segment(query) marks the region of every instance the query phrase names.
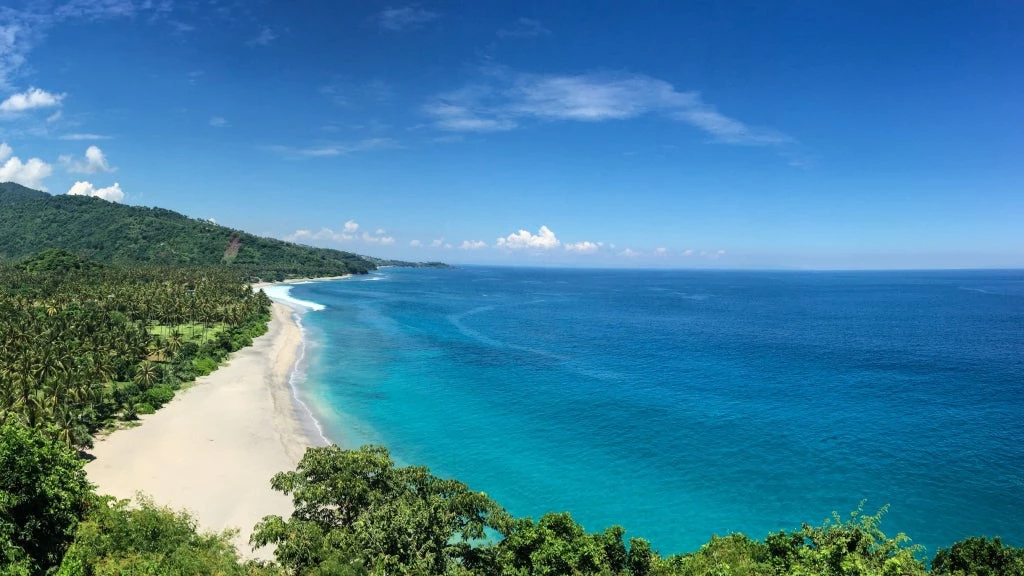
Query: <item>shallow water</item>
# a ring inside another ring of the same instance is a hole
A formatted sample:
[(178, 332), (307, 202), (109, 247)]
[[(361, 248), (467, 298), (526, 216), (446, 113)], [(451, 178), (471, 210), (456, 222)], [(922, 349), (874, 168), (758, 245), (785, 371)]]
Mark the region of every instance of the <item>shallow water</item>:
[(869, 511), (892, 504), (882, 529), (905, 532), (931, 552), (969, 535), (1000, 535), (1010, 543), (1024, 546), (1024, 272), (898, 272), (846, 273), (626, 271), (472, 268), (453, 270), (386, 269), (364, 278), (292, 286), (292, 297), (326, 307), (303, 316), (309, 338), (303, 394), (332, 440), (347, 446), (382, 442), (401, 463), (421, 464), (487, 492), (517, 516), (568, 510), (591, 531), (618, 523), (666, 553), (694, 550), (714, 533), (744, 532), (754, 537), (853, 510), (863, 498)]

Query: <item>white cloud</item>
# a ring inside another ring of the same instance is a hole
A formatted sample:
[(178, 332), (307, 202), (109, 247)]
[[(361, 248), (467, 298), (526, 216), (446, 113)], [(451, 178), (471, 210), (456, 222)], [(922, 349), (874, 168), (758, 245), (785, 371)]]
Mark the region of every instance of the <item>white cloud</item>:
[(409, 241), (409, 246), (415, 247), (419, 247), (423, 245), (422, 244), (420, 240), (416, 239)]
[(85, 181), (77, 181), (67, 192), (68, 195), (74, 195), (96, 197), (112, 202), (123, 202), (125, 195), (116, 181), (112, 186), (102, 188), (95, 188), (92, 183)]
[(529, 74), (494, 66), (484, 70), (485, 80), (432, 98), (423, 108), (438, 129), (457, 132), (490, 132), (516, 129), (527, 119), (596, 122), (628, 119), (654, 114), (691, 125), (711, 135), (717, 142), (754, 145), (780, 145), (792, 142), (790, 138), (776, 131), (753, 127), (723, 114), (703, 102), (698, 92), (677, 90), (671, 83), (641, 74), (599, 73), (573, 75)]
[(364, 231), (361, 237), (364, 242), (371, 243), (380, 243), (384, 245), (389, 245), (394, 244), (395, 240), (393, 237), (387, 236), (386, 231), (382, 229), (378, 229), (374, 234)]
[(0, 112), (19, 112), (33, 109), (55, 107), (60, 105), (65, 95), (52, 93), (46, 91), (35, 87), (30, 87), (26, 92), (13, 94), (0, 104)]
[(583, 254), (588, 254), (595, 253), (600, 247), (600, 243), (595, 243), (588, 241), (582, 241), (580, 242), (564, 244), (567, 251), (575, 252)]
[(62, 110), (58, 110), (46, 118), (47, 123), (53, 123), (59, 121), (62, 117), (63, 113)]
[(339, 242), (353, 240), (355, 236), (346, 232), (336, 232), (329, 228), (325, 227), (316, 232), (312, 232), (307, 229), (298, 229), (295, 233), (288, 237), (289, 240), (296, 241), (306, 240), (321, 241), (325, 240)]
[(424, 107), (425, 112), (435, 118), (435, 125), (442, 130), (457, 132), (494, 132), (511, 130), (517, 127), (517, 122), (507, 118), (490, 118), (482, 117), (468, 106), (460, 105), (454, 101), (447, 100), (441, 96), (437, 101), (429, 104)]
[(51, 165), (38, 158), (31, 158), (24, 162), (18, 157), (13, 155), (14, 151), (6, 142), (0, 142), (0, 162), (5, 162), (0, 168), (0, 182), (14, 182), (30, 188), (47, 191), (44, 180), (52, 174), (53, 170)]
[(667, 253), (667, 248), (663, 247), (659, 247), (654, 250), (655, 254), (659, 255), (663, 255)]
[(498, 30), (497, 35), (502, 38), (523, 38), (534, 37), (551, 34), (551, 32), (538, 21), (527, 18), (519, 18), (512, 27)]
[(228, 126), (228, 122), (225, 118), (218, 116), (210, 117), (209, 124), (212, 127), (220, 128)]
[(70, 156), (65, 155), (60, 157), (61, 163), (66, 166), (67, 172), (76, 173), (92, 174), (99, 172), (113, 172), (117, 168), (112, 168), (107, 161), (105, 155), (99, 147), (95, 146), (89, 146), (85, 153), (84, 159), (75, 160)]
[(356, 240), (360, 240), (367, 243), (387, 245), (395, 244), (395, 239), (387, 234), (384, 229), (378, 229), (373, 233), (366, 231), (357, 235), (360, 225), (353, 220), (345, 222), (341, 231), (336, 231), (330, 228), (325, 227), (316, 232), (305, 229), (300, 229), (285, 238), (291, 241), (323, 241), (344, 242)]
[(383, 29), (391, 31), (399, 31), (409, 28), (414, 28), (431, 21), (437, 18), (437, 14), (424, 9), (413, 6), (407, 6), (400, 8), (395, 8), (389, 7), (376, 15), (379, 24)]
[(620, 252), (620, 255), (631, 258), (636, 257), (640, 255), (640, 252), (635, 251), (629, 248), (626, 248)]
[(445, 249), (452, 249), (452, 245), (449, 243), (445, 243), (444, 246)]
[(263, 27), (259, 34), (245, 43), (249, 46), (254, 46), (267, 47), (276, 40), (278, 36), (276, 34), (270, 27)]
[(101, 140), (108, 140), (112, 138), (108, 136), (90, 133), (73, 133), (69, 134), (66, 134), (59, 136), (59, 140), (76, 141)]
[(687, 249), (682, 252), (683, 257), (684, 256), (689, 256), (693, 255), (694, 251), (693, 249)]
[(520, 229), (518, 232), (510, 234), (506, 237), (501, 237), (497, 239), (496, 246), (500, 248), (517, 249), (539, 249), (546, 250), (559, 246), (560, 242), (552, 231), (547, 227), (542, 225), (536, 235), (532, 234), (524, 229)]
[(150, 22), (162, 17), (172, 9), (171, 0), (63, 0), (59, 2), (2, 2), (0, 6), (0, 89), (10, 89), (13, 78), (17, 76), (28, 60), (28, 54), (43, 40), (49, 29), (65, 21), (76, 20), (96, 21), (101, 19), (138, 16), (148, 12)]
[(398, 143), (392, 138), (369, 138), (357, 142), (345, 144), (330, 144), (319, 146), (303, 148), (297, 148), (288, 146), (276, 145), (266, 147), (266, 149), (291, 157), (329, 157), (342, 156), (358, 152), (399, 148)]
[(473, 241), (467, 240), (460, 245), (460, 249), (467, 250), (474, 250), (481, 249), (487, 247), (487, 243), (483, 241)]
[(105, 17), (122, 16), (133, 16), (136, 12), (136, 8), (132, 0), (70, 0), (55, 9), (55, 14), (61, 17), (70, 18), (96, 19)]
[(434, 239), (431, 243), (431, 247), (437, 248), (442, 246), (444, 243), (444, 238), (442, 237), (443, 238)]

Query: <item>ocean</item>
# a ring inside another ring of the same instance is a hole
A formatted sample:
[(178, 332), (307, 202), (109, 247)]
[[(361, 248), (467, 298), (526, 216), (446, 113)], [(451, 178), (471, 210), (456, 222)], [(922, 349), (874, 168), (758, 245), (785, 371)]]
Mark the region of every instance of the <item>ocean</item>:
[(931, 556), (937, 548), (971, 535), (1001, 536), (1009, 545), (1024, 546), (1024, 271), (837, 272), (644, 271), (467, 267), (451, 270), (390, 268), (349, 280), (293, 285), (291, 295), (313, 308), (301, 317), (308, 338), (297, 389), (329, 440), (350, 448), (372, 442), (387, 446), (398, 463), (428, 466), (437, 475), (459, 478), (475, 490), (486, 492), (515, 515), (537, 517), (548, 511), (568, 511), (591, 532), (618, 523), (665, 554), (693, 551), (715, 534), (742, 532), (754, 538), (853, 511), (864, 500), (867, 513), (892, 505), (881, 526), (889, 535), (904, 531)]

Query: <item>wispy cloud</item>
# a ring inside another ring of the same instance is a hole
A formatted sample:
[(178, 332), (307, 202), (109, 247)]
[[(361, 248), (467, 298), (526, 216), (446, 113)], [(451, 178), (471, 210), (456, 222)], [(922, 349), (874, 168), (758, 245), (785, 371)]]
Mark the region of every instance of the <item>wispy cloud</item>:
[(455, 132), (481, 132), (511, 130), (521, 126), (528, 120), (598, 122), (630, 119), (654, 114), (691, 125), (710, 135), (716, 142), (753, 145), (779, 145), (792, 142), (791, 138), (775, 130), (755, 127), (725, 115), (703, 101), (698, 91), (679, 91), (669, 82), (641, 74), (601, 73), (570, 75), (536, 74), (516, 72), (503, 67), (490, 67), (484, 71), (485, 80), (432, 98), (422, 107), (438, 129)]
[(161, 17), (170, 10), (170, 2), (135, 2), (131, 0), (69, 0), (62, 2), (25, 2), (22, 8), (0, 7), (0, 88), (8, 88), (13, 84), (12, 80), (27, 63), (29, 54), (51, 27), (62, 22), (76, 20), (94, 21), (104, 19), (132, 17), (148, 12), (152, 18)]
[(253, 47), (266, 47), (273, 43), (278, 37), (274, 30), (269, 27), (264, 26), (258, 35), (246, 42), (246, 45)]
[(226, 119), (222, 117), (218, 116), (210, 117), (209, 124), (211, 127), (220, 128), (226, 127), (229, 125)]
[(266, 149), (290, 157), (334, 157), (348, 155), (354, 153), (378, 150), (394, 149), (400, 147), (397, 141), (390, 138), (371, 138), (352, 143), (339, 144), (334, 143), (308, 147), (296, 147), (280, 145), (267, 146)]
[(550, 35), (552, 33), (538, 21), (527, 18), (519, 18), (513, 26), (498, 30), (497, 35), (502, 38), (525, 38)]
[(56, 16), (63, 18), (98, 19), (102, 18), (132, 16), (137, 13), (136, 3), (131, 0), (70, 0), (58, 6), (54, 12)]
[(102, 140), (108, 140), (112, 138), (111, 136), (89, 133), (71, 133), (67, 134), (59, 135), (58, 139), (69, 141), (79, 141)]
[(463, 250), (476, 250), (488, 247), (486, 241), (476, 240), (466, 240), (461, 244), (459, 248)]
[(24, 92), (11, 95), (0, 103), (0, 112), (13, 113), (42, 108), (50, 108), (60, 106), (65, 94), (52, 93), (35, 87), (31, 87)]
[(439, 16), (436, 13), (411, 5), (399, 8), (389, 7), (377, 14), (376, 18), (381, 28), (391, 31), (400, 31), (410, 28), (414, 28), (434, 20)]

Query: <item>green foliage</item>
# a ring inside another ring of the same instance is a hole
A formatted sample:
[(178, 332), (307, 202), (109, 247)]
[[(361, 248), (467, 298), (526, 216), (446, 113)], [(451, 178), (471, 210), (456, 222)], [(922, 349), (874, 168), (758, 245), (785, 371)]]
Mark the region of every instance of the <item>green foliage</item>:
[(289, 520), (274, 516), (267, 517), (257, 525), (250, 542), (257, 546), (276, 544), (276, 558), (283, 567), (298, 574), (355, 573), (365, 570), (374, 573), (450, 574), (464, 570), (466, 565), (484, 562), (480, 551), (489, 545), (483, 542), (486, 528), (500, 530), (508, 527), (508, 515), (484, 494), (473, 492), (459, 481), (437, 478), (421, 467), (396, 468), (385, 448), (371, 446), (349, 451), (331, 446), (307, 450), (296, 471), (277, 474), (272, 481), (273, 489), (292, 495), (295, 509)]
[(150, 500), (141, 497), (132, 508), (126, 500), (117, 501), (107, 498), (95, 505), (84, 521), (79, 524), (74, 540), (60, 566), (57, 576), (190, 576), (204, 574), (230, 576), (239, 576), (275, 572), (242, 565), (231, 542), (233, 532), (213, 533), (200, 532), (195, 519), (185, 512), (175, 512), (167, 508), (157, 506)]
[(146, 391), (145, 396), (149, 403), (156, 407), (159, 407), (169, 402), (173, 399), (175, 392), (168, 386), (157, 386)]
[[(89, 446), (92, 433), (119, 417), (129, 421), (168, 402), (181, 383), (215, 370), (228, 353), (251, 343), (253, 334), (265, 333), (271, 303), (263, 292), (254, 292), (237, 272), (204, 268), (186, 268), (97, 266), (64, 252), (48, 251), (14, 265), (0, 265), (0, 422), (15, 421), (52, 432), (68, 445)], [(155, 330), (154, 326), (187, 327), (187, 332)]]
[(0, 573), (35, 575), (44, 573), (59, 562), (74, 533), (79, 520), (87, 505), (91, 492), (82, 467), (83, 463), (72, 450), (40, 432), (16, 423), (0, 424)]
[(47, 249), (21, 261), (16, 266), (22, 271), (39, 273), (46, 272), (61, 272), (94, 270), (102, 268), (102, 265), (91, 260), (84, 258), (66, 250), (52, 248)]
[(343, 251), (310, 247), (252, 235), (163, 209), (124, 205), (82, 196), (52, 195), (27, 189), (15, 183), (1, 183), (0, 192), (0, 260), (21, 258), (45, 248), (57, 248), (85, 255), (96, 261), (125, 265), (148, 264), (228, 267), (242, 271), (248, 276), (270, 279), (304, 276), (324, 276), (365, 273), (376, 268), (375, 264), (364, 257)]
[(697, 552), (674, 556), (660, 562), (655, 562), (654, 572), (658, 574), (671, 574), (681, 576), (773, 576), (780, 573), (776, 571), (776, 567), (771, 561), (769, 550), (766, 544), (753, 540), (742, 534), (733, 534), (725, 537), (714, 537)]
[(912, 576), (925, 574), (925, 567), (914, 555), (922, 549), (917, 546), (908, 546), (909, 538), (903, 533), (889, 539), (878, 527), (886, 508), (873, 515), (864, 515), (861, 505), (845, 522), (836, 514), (820, 527), (813, 527), (805, 524), (799, 532), (790, 533), (782, 532), (771, 534), (766, 540), (773, 563), (786, 574), (828, 576)]
[(955, 543), (950, 549), (939, 549), (932, 563), (932, 574), (939, 576), (1017, 576), (1024, 575), (1024, 549), (1004, 546), (999, 537), (991, 539), (975, 537)]
[(206, 357), (195, 358), (193, 363), (196, 373), (201, 376), (208, 375), (218, 368), (218, 362), (212, 358)]

